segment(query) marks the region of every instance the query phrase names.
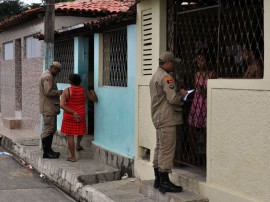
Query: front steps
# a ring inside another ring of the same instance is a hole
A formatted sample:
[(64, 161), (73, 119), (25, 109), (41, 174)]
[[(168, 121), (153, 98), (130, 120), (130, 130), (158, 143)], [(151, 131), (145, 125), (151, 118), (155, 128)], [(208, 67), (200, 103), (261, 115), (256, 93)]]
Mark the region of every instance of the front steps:
[(171, 173), (170, 178), (172, 182), (182, 186), (183, 187), (187, 190), (198, 194), (201, 194), (201, 189), (202, 183), (205, 183), (206, 181), (206, 171), (203, 170), (198, 168), (191, 167), (185, 166), (186, 167), (174, 168), (172, 171), (172, 175)]
[[(96, 202), (104, 201), (105, 202), (133, 202), (137, 201), (144, 202), (152, 202), (156, 201), (165, 202), (207, 202), (208, 199), (199, 194), (195, 194), (186, 188), (198, 187), (198, 189), (192, 189), (199, 193), (199, 187), (191, 184), (197, 184), (201, 182), (194, 180), (187, 179), (189, 183), (184, 186), (184, 191), (180, 193), (170, 193), (162, 194), (157, 190), (152, 187), (154, 181), (141, 181), (135, 178), (130, 178), (132, 175), (125, 179), (119, 180), (123, 175), (124, 170), (131, 167), (131, 160), (121, 158), (112, 153), (104, 151), (91, 144), (92, 137), (87, 135), (83, 138), (82, 144), (84, 151), (77, 152), (76, 156), (78, 160), (76, 163), (65, 161), (68, 154), (68, 149), (64, 136), (55, 136), (54, 141), (53, 150), (61, 152), (60, 159), (43, 159), (41, 150), (39, 146), (40, 142), (39, 138), (29, 139), (12, 140), (8, 138), (3, 133), (1, 140), (1, 145), (11, 152), (15, 153), (25, 162), (44, 175), (58, 186), (74, 196), (78, 201), (83, 202), (91, 201)], [(179, 174), (177, 169), (170, 178), (179, 182), (177, 184), (185, 182), (183, 179), (189, 175), (188, 172)], [(123, 171), (108, 164), (128, 165)], [(102, 154), (108, 157), (107, 160)]]
[(166, 194), (160, 193), (158, 189), (154, 189), (153, 186), (154, 181), (152, 180), (149, 181), (142, 181), (140, 189), (140, 193), (144, 194), (146, 196), (154, 201), (171, 202), (208, 202), (208, 200), (207, 198), (202, 196), (203, 195), (196, 194), (187, 190), (184, 188), (183, 192), (177, 193), (164, 193)]

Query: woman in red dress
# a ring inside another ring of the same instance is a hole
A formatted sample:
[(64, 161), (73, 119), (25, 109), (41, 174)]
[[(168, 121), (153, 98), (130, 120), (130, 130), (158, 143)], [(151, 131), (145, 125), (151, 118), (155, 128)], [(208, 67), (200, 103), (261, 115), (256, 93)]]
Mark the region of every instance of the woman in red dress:
[(83, 149), (80, 144), (83, 136), (86, 132), (86, 102), (87, 98), (93, 102), (97, 102), (97, 96), (93, 90), (89, 91), (84, 88), (85, 87), (80, 86), (81, 80), (80, 76), (77, 74), (71, 74), (69, 77), (71, 87), (64, 90), (61, 97), (60, 106), (64, 111), (61, 130), (61, 133), (67, 136), (68, 145), (70, 153), (70, 157), (66, 160), (73, 162), (76, 162), (75, 151), (75, 147), (74, 136), (77, 136), (77, 140), (76, 149), (79, 151)]

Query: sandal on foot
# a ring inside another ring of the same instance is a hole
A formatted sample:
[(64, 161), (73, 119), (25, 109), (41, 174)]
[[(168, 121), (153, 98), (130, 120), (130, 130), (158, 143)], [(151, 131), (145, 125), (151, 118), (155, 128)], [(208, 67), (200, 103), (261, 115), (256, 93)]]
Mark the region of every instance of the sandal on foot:
[(69, 156), (66, 160), (66, 161), (75, 162), (77, 161), (75, 159), (71, 159)]
[(75, 148), (77, 149), (75, 150), (80, 151), (84, 149), (82, 146), (81, 146)]

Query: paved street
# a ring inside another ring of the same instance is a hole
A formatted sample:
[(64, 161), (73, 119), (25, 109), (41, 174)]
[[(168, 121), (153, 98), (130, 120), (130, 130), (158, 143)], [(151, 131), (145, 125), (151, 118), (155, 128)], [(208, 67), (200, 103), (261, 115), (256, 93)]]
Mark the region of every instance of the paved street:
[(27, 201), (32, 202), (48, 202), (52, 201), (63, 202), (70, 202), (74, 200), (67, 196), (62, 192), (57, 189), (35, 174), (32, 170), (22, 166), (18, 162), (14, 160), (12, 156), (7, 155), (2, 151), (0, 146), (0, 164), (1, 168), (0, 177), (0, 202), (12, 202), (14, 201), (19, 202), (23, 202)]

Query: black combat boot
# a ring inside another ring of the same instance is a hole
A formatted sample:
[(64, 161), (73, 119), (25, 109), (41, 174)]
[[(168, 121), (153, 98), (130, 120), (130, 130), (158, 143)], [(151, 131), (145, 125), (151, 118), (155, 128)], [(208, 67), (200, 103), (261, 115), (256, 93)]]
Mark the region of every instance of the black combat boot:
[(153, 187), (157, 189), (159, 188), (160, 183), (160, 179), (159, 172), (158, 168), (154, 168), (155, 179)]
[(49, 138), (47, 137), (43, 138), (42, 137), (43, 152), (43, 158), (45, 158), (56, 159), (60, 157), (58, 156), (50, 150), (49, 142), (50, 142)]
[(56, 152), (52, 150), (52, 149), (53, 135), (49, 135), (51, 136), (48, 136), (48, 148), (53, 154), (54, 152), (56, 156), (59, 157), (60, 156), (60, 152)]
[(169, 178), (168, 173), (169, 172), (159, 172), (160, 176), (160, 181), (159, 190), (161, 193), (170, 192), (181, 192), (183, 190), (181, 186), (177, 186), (172, 183)]

